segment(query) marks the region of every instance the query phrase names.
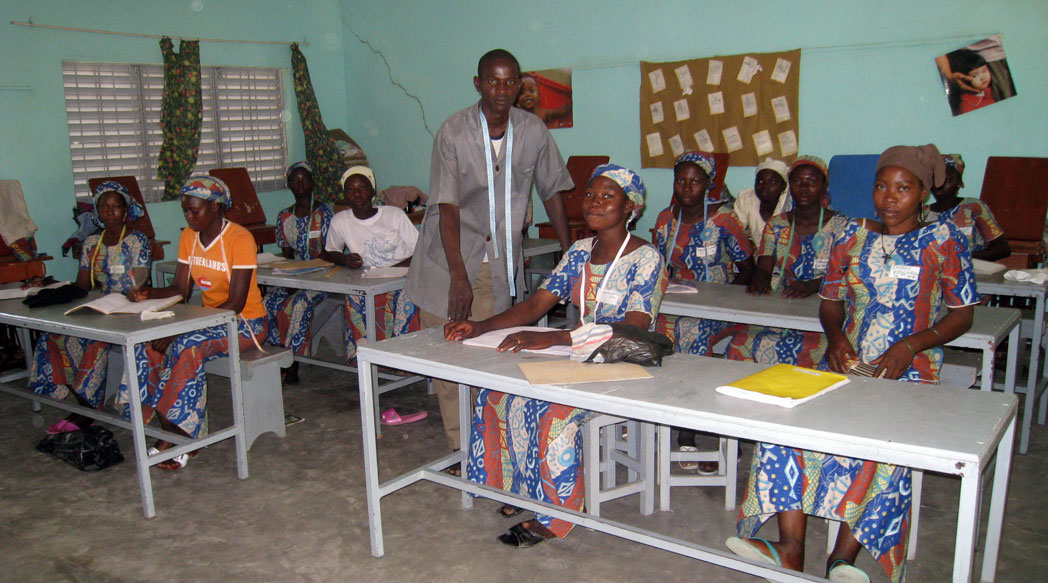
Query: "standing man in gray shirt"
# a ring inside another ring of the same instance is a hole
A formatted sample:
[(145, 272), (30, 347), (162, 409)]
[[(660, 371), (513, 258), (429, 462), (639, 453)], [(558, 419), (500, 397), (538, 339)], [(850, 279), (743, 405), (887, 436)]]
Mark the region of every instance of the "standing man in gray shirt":
[[(510, 52), (496, 48), (480, 58), (474, 84), (481, 100), (444, 121), (434, 140), (428, 205), (406, 283), (408, 298), (419, 308), (422, 328), (441, 326), (452, 320), (484, 319), (509, 308), (515, 299), (522, 300), (524, 277), (521, 239), (527, 205), (534, 183), (564, 251), (569, 247), (568, 227), (561, 192), (572, 188), (573, 183), (557, 147), (544, 123), (536, 116), (513, 106), (520, 86), (520, 64)], [(460, 448), (457, 384), (434, 381), (449, 448)]]

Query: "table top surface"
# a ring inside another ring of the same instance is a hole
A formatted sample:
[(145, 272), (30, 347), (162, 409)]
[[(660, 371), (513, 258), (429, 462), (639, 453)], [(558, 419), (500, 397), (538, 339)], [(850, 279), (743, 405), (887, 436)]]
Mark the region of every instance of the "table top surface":
[(715, 388), (764, 369), (766, 365), (679, 354), (665, 358), (661, 368), (648, 368), (655, 378), (638, 380), (564, 385), (530, 385), (517, 366), (520, 362), (556, 359), (527, 353), (511, 354), (444, 341), (440, 329), (431, 329), (359, 347), (358, 359), (490, 388), (620, 416), (816, 450), (958, 474), (966, 471), (957, 462), (984, 465), (1017, 412), (1017, 399), (1012, 395), (855, 377), (843, 387), (791, 409), (734, 398), (717, 393)]
[(977, 288), (980, 293), (1016, 296), (1023, 297), (1038, 297), (1043, 300), (1048, 292), (1048, 283), (1040, 284), (1007, 280), (1003, 277), (1005, 270), (991, 275), (977, 274), (976, 279)]
[(84, 298), (67, 304), (30, 308), (19, 299), (9, 300), (0, 300), (0, 323), (25, 327), (115, 343), (130, 339), (137, 343), (179, 334), (190, 331), (233, 322), (237, 316), (232, 311), (185, 304), (177, 304), (166, 309), (175, 313), (173, 318), (142, 321), (138, 314), (117, 314), (105, 315), (90, 309), (83, 309), (64, 316), (65, 311), (99, 297), (100, 293), (94, 292)]
[[(763, 296), (746, 294), (745, 287), (701, 282), (693, 282), (699, 293), (668, 293), (664, 295), (660, 310), (663, 314), (703, 317), (750, 324), (774, 326), (800, 330), (822, 332), (822, 327), (818, 316), (821, 299), (816, 295), (795, 299), (785, 298), (778, 292)], [(948, 345), (955, 346), (974, 347), (973, 342), (991, 341), (995, 344), (1001, 342), (1020, 321), (1021, 313), (1018, 309), (975, 306), (973, 324), (970, 330)]]

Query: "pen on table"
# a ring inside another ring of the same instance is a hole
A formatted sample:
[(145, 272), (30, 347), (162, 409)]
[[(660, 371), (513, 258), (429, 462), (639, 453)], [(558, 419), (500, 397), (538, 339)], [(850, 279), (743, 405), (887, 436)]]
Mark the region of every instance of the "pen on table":
[(325, 278), (331, 277), (332, 275), (341, 269), (341, 265), (335, 265), (325, 276)]

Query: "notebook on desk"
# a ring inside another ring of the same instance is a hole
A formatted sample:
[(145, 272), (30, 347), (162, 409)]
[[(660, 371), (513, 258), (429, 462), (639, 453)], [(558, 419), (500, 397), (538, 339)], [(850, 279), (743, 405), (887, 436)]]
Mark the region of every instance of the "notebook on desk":
[(848, 378), (840, 374), (810, 369), (784, 364), (777, 364), (757, 373), (740, 379), (726, 386), (720, 386), (715, 390), (719, 393), (738, 398), (746, 399), (787, 408), (791, 408), (821, 396), (848, 383)]

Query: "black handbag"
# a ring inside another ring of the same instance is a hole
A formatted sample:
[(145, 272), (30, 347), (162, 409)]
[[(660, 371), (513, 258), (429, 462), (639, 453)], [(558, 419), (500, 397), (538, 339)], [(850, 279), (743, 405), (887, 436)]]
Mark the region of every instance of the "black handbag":
[(84, 429), (47, 436), (36, 445), (36, 449), (68, 463), (83, 471), (97, 471), (122, 462), (124, 458), (111, 431), (99, 425), (92, 425)]

